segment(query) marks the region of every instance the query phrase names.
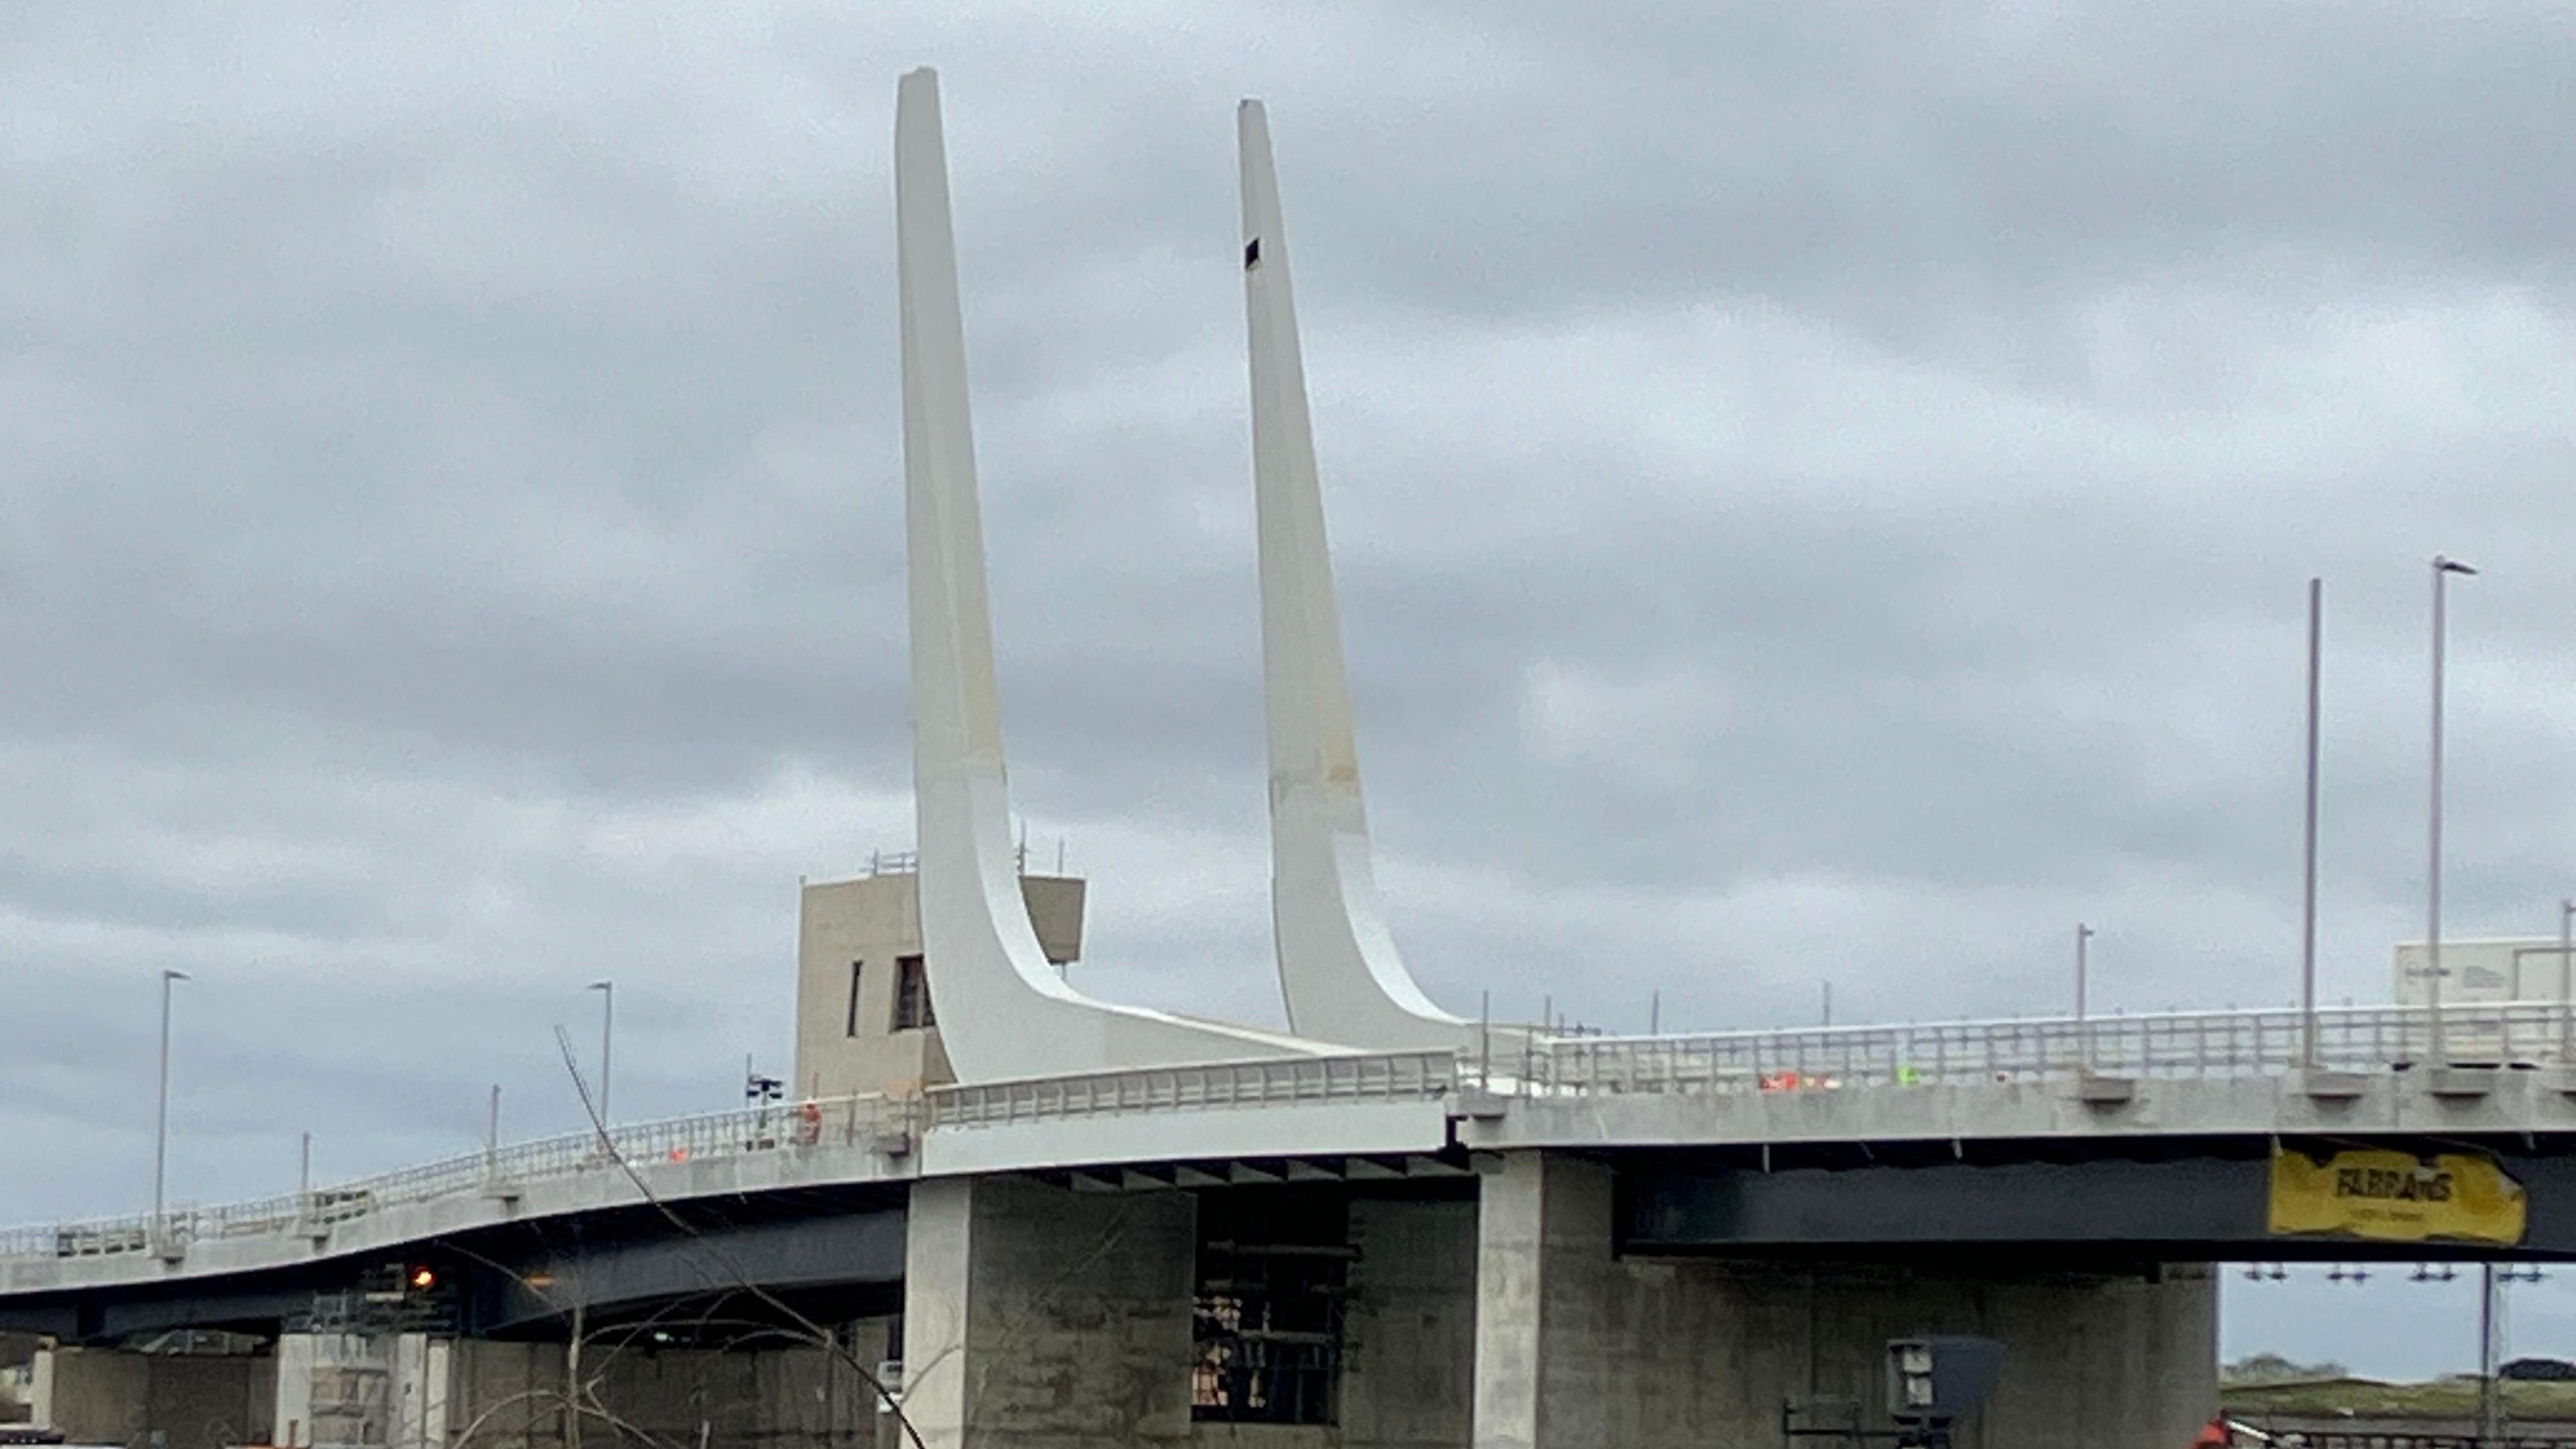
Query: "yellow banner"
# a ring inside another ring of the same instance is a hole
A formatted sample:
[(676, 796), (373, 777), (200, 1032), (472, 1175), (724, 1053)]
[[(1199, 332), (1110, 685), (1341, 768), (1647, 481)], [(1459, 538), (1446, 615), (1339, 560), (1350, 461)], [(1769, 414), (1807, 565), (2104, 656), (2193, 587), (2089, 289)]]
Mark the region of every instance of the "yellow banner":
[(2319, 1159), (2297, 1150), (2275, 1150), (2270, 1173), (2269, 1231), (2274, 1234), (2321, 1234), (2380, 1241), (2419, 1242), (2438, 1239), (2508, 1245), (2520, 1244), (2526, 1232), (2526, 1196), (2523, 1187), (2490, 1159), (2466, 1154), (2438, 1154), (2428, 1158), (2394, 1150), (2347, 1150)]

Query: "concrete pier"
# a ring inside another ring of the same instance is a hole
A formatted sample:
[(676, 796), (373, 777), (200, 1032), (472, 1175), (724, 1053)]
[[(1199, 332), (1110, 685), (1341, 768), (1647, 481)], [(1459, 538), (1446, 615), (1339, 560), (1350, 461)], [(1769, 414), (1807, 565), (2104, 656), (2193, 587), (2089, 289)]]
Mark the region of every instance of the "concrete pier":
[[(407, 1431), (388, 1441), (396, 1445), (451, 1443), (469, 1433), (474, 1449), (561, 1449), (578, 1442), (647, 1442), (703, 1445), (710, 1449), (835, 1449), (898, 1442), (872, 1391), (841, 1353), (815, 1345), (720, 1349), (657, 1347), (645, 1342), (587, 1344), (576, 1382), (562, 1343), (455, 1342), (444, 1420), (449, 1437), (416, 1440)], [(882, 1345), (882, 1328), (873, 1340), (856, 1345), (852, 1353), (871, 1368)], [(577, 1403), (583, 1426), (578, 1440), (570, 1433)]]
[(34, 1362), (32, 1406), (34, 1423), (60, 1429), (71, 1442), (98, 1444), (158, 1442), (170, 1449), (224, 1449), (231, 1445), (266, 1442), (271, 1435), (274, 1360), (266, 1355), (142, 1353), (93, 1348), (40, 1348)]
[(2216, 1291), (2208, 1267), (2003, 1273), (1950, 1260), (1936, 1247), (1899, 1259), (1844, 1262), (1623, 1257), (1615, 1252), (1614, 1172), (1600, 1163), (1558, 1154), (1515, 1153), (1483, 1179), (1478, 1226), (1475, 1449), (1567, 1449), (1612, 1444), (1648, 1449), (1779, 1442), (1783, 1404), (1856, 1403), (1865, 1425), (1886, 1426), (1884, 1346), (1890, 1337), (1964, 1333), (2002, 1341), (2006, 1366), (1992, 1399), (1957, 1431), (1959, 1449), (2174, 1449), (2208, 1419), (2216, 1402)]
[(1193, 1270), (1196, 1254), (1194, 1201), (1182, 1192), (1082, 1193), (1016, 1177), (927, 1181), (915, 1186), (910, 1206), (903, 1337), (906, 1412), (927, 1449), (1108, 1449), (1139, 1444), (1185, 1442), (1190, 1435)]
[(1352, 1265), (1340, 1387), (1338, 1435), (1319, 1432), (1313, 1443), (1352, 1449), (1441, 1449), (1469, 1442), (1473, 1396), (1475, 1325), (1476, 1204), (1471, 1200), (1439, 1201), (1378, 1200), (1362, 1197), (1349, 1204), (1350, 1239), (1357, 1255)]
[(886, 1344), (882, 1323), (854, 1333), (849, 1355), (817, 1345), (716, 1348), (659, 1346), (643, 1335), (588, 1341), (577, 1371), (563, 1343), (449, 1339), (424, 1335), (288, 1334), (277, 1352), (276, 1444), (306, 1449), (357, 1446), (428, 1449), (469, 1441), (476, 1449), (544, 1449), (637, 1436), (716, 1449), (844, 1449), (853, 1444), (895, 1443), (890, 1424), (851, 1357), (872, 1371)]

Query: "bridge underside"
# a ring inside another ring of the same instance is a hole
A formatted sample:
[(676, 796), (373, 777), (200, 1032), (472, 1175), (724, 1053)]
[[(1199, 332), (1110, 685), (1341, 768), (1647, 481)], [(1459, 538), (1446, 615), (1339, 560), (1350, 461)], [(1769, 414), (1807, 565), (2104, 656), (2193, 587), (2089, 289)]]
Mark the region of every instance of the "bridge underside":
[[(899, 1298), (904, 1254), (904, 1193), (899, 1187), (800, 1191), (609, 1210), (486, 1227), (381, 1252), (344, 1254), (268, 1271), (0, 1299), (0, 1329), (43, 1334), (67, 1343), (107, 1346), (179, 1330), (208, 1330), (271, 1337), (351, 1319), (485, 1338), (564, 1338), (577, 1308), (589, 1328), (658, 1320), (685, 1327), (696, 1308), (721, 1299), (729, 1317), (791, 1320), (803, 1311), (888, 1313)], [(425, 1288), (409, 1281), (425, 1271)]]
[(2366, 1145), (2428, 1160), (2440, 1154), (2469, 1152), (2494, 1163), (2526, 1193), (2527, 1227), (2518, 1244), (2380, 1240), (2271, 1232), (2272, 1163), (2275, 1146), (2324, 1156), (2357, 1144), (2354, 1138), (2199, 1137), (1812, 1144), (1660, 1150), (1616, 1154), (1622, 1248), (1631, 1253), (1846, 1256), (1858, 1250), (1891, 1257), (1986, 1247), (2025, 1261), (2035, 1254), (2054, 1262), (2551, 1260), (2576, 1257), (2576, 1135), (2536, 1134), (2496, 1138), (2380, 1134)]

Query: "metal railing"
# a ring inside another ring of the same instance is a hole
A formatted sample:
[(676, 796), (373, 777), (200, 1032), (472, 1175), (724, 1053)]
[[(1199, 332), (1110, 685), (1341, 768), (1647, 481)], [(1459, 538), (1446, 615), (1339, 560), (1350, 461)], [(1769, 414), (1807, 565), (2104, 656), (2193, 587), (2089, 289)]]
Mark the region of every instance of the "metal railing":
[(1456, 1058), (1449, 1050), (1415, 1052), (1274, 1059), (1120, 1071), (937, 1088), (929, 1094), (933, 1127), (968, 1127), (1111, 1114), (1196, 1110), (1340, 1100), (1437, 1099), (1457, 1086)]
[[(870, 854), (865, 874), (866, 878), (896, 875), (915, 875), (919, 873), (919, 856), (913, 851), (891, 852), (877, 851)], [(1030, 853), (1028, 845), (1023, 841), (1014, 848), (1015, 874), (1026, 876), (1033, 874), (1029, 869)], [(1062, 850), (1060, 841), (1056, 874), (1062, 875)]]
[[(1735, 1032), (1687, 1036), (1557, 1039), (1543, 1043), (1514, 1087), (1529, 1092), (1635, 1092), (1752, 1091), (2034, 1081), (2077, 1073), (2145, 1079), (2241, 1077), (2283, 1074), (2309, 1066), (2305, 1017), (2295, 1008), (2260, 1010)], [(2446, 1062), (2462, 1065), (2531, 1066), (2576, 1061), (2567, 1047), (2570, 1017), (2555, 1003), (2451, 1005), (2442, 1009)], [(2429, 1061), (2433, 1015), (2427, 1007), (2324, 1008), (2317, 1012), (2314, 1068), (2341, 1072), (2383, 1072)]]
[[(621, 1170), (603, 1149), (597, 1132), (578, 1132), (475, 1152), (315, 1189), (239, 1203), (172, 1208), (162, 1216), (157, 1237), (166, 1249), (212, 1239), (316, 1230), (390, 1208), (468, 1192), (491, 1192), (529, 1182)], [(784, 1105), (779, 1104), (621, 1126), (608, 1133), (618, 1156), (637, 1166), (770, 1151), (784, 1147), (871, 1142), (915, 1128), (921, 1109), (917, 1103), (870, 1095)], [(149, 1214), (0, 1230), (0, 1257), (84, 1257), (152, 1251), (156, 1234)]]
[[(1151, 1113), (1342, 1100), (1436, 1099), (1454, 1088), (1456, 1077), (1451, 1053), (1440, 1051), (1299, 1058), (1096, 1073), (1058, 1078), (934, 1088), (920, 1098), (861, 1096), (747, 1108), (617, 1127), (609, 1135), (619, 1157), (639, 1166), (825, 1145), (871, 1145), (912, 1138), (922, 1131), (1124, 1113)], [(592, 1132), (579, 1132), (476, 1152), (294, 1194), (210, 1207), (177, 1207), (164, 1214), (156, 1240), (165, 1250), (208, 1239), (310, 1231), (400, 1205), (619, 1168)], [(150, 1252), (156, 1245), (154, 1225), (148, 1214), (0, 1230), (0, 1258), (62, 1258)]]

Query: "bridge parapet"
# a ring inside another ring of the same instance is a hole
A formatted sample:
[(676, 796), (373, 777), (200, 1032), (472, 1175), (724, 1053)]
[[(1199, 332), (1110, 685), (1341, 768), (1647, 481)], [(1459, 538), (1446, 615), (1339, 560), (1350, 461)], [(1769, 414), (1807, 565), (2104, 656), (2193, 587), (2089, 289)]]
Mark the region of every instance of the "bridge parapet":
[[(1686, 1036), (1556, 1038), (1546, 1043), (1511, 1087), (1526, 1094), (1763, 1091), (2031, 1082), (2070, 1076), (2152, 1080), (2272, 1077), (2303, 1073), (2373, 1075), (2429, 1063), (2433, 1013), (2425, 1007), (2329, 1008), (2316, 1012), (2313, 1054), (2306, 1015), (2295, 1009), (2208, 1011), (2144, 1015), (1734, 1032)], [(2570, 1011), (2557, 1003), (2443, 1007), (2446, 1062), (2466, 1067), (2555, 1068), (2573, 1061)]]
[(939, 1087), (927, 1094), (931, 1128), (961, 1128), (1114, 1114), (1244, 1108), (1331, 1101), (1428, 1100), (1452, 1094), (1459, 1084), (1457, 1054), (1439, 1050), (1271, 1059), (1188, 1065)]
[[(619, 1159), (649, 1177), (671, 1175), (687, 1164), (838, 1148), (878, 1161), (909, 1158), (930, 1135), (1146, 1114), (1254, 1112), (1305, 1105), (1435, 1102), (1456, 1090), (1454, 1055), (1440, 1050), (1196, 1064), (934, 1088), (921, 1097), (858, 1096), (734, 1110), (615, 1127), (607, 1135), (616, 1157), (605, 1152), (598, 1132), (581, 1132), (518, 1143), (314, 1189), (238, 1203), (174, 1208), (156, 1225), (144, 1214), (0, 1230), (0, 1260), (146, 1256), (184, 1257), (192, 1245), (220, 1239), (322, 1237), (332, 1228), (419, 1204), (473, 1198), (513, 1200), (531, 1186), (620, 1173)], [(1057, 1166), (1034, 1156), (1017, 1167)]]
[[(304, 1191), (228, 1204), (174, 1207), (162, 1216), (157, 1235), (151, 1215), (142, 1214), (0, 1230), (0, 1258), (75, 1258), (148, 1253), (158, 1244), (166, 1254), (181, 1255), (192, 1243), (253, 1236), (315, 1234), (384, 1210), (473, 1194), (510, 1199), (528, 1184), (616, 1170), (595, 1130), (526, 1141)], [(868, 1095), (681, 1117), (615, 1127), (606, 1134), (618, 1157), (639, 1168), (766, 1152), (787, 1146), (862, 1145), (911, 1131), (922, 1115), (919, 1103)]]

